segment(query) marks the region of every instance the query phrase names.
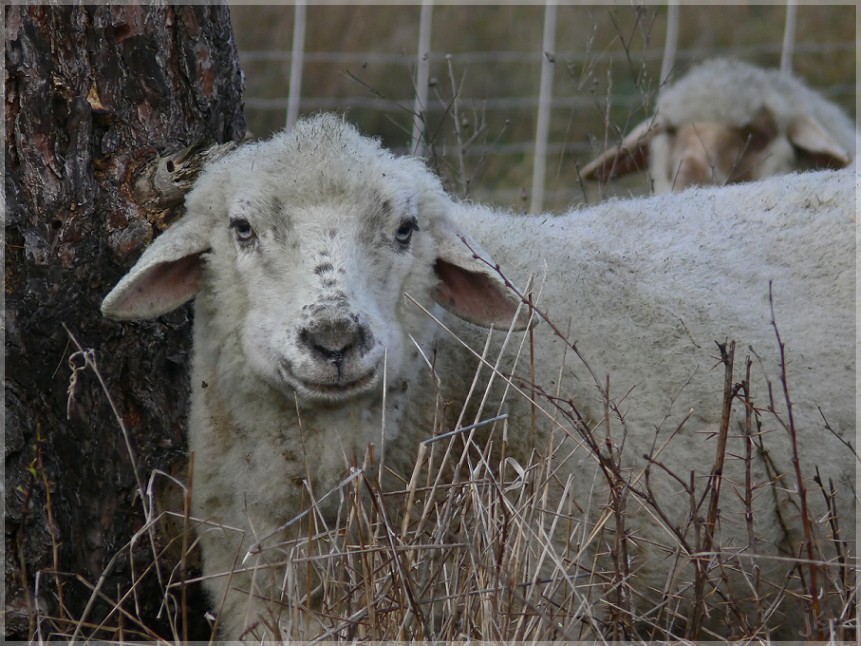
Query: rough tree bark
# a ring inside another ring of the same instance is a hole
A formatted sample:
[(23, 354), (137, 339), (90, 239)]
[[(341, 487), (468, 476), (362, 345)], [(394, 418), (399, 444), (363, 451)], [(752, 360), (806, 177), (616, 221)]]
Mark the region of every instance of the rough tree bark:
[[(5, 581), (7, 638), (31, 638), (35, 632), (71, 635), (91, 596), (91, 589), (104, 574), (97, 605), (88, 610), (88, 621), (121, 628), (123, 637), (172, 636), (164, 612), (156, 619), (164, 595), (154, 576), (140, 576), (152, 559), (153, 546), (146, 537), (130, 549), (127, 544), (144, 523), (132, 458), (93, 370), (80, 371), (67, 412), (73, 346), (64, 324), (86, 348), (94, 348), (98, 367), (128, 429), (137, 470), (145, 485), (151, 471), (179, 469), (184, 457), (191, 313), (187, 307), (154, 322), (122, 324), (101, 319), (99, 302), (150, 241), (177, 213), (146, 208), (134, 194), (134, 179), (145, 166), (163, 152), (201, 144), (239, 141), (245, 129), (241, 100), (243, 84), (227, 6), (5, 6), (5, 295), (6, 299), (5, 452)], [(121, 605), (127, 614), (108, 612), (130, 588), (133, 577), (142, 583)], [(88, 628), (78, 636), (118, 637), (121, 633)], [(203, 622), (200, 608), (188, 613)]]

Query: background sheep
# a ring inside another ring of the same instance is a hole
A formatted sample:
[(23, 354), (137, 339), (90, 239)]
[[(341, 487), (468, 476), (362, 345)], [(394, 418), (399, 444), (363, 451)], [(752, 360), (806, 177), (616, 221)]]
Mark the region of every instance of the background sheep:
[[(338, 118), (322, 115), (264, 143), (245, 146), (207, 169), (187, 198), (187, 215), (155, 242), (104, 301), (103, 313), (116, 318), (156, 317), (196, 295), (193, 388), (189, 436), (195, 464), (192, 510), (198, 520), (207, 587), (220, 614), (224, 637), (279, 634), (278, 614), (295, 600), (281, 597), (291, 575), (272, 566), (289, 559), (288, 523), (314, 500), (327, 522), (337, 522), (333, 495), (369, 442), (375, 444), (391, 473), (411, 474), (418, 439), (501, 408), (508, 413), (509, 449), (522, 460), (532, 446), (546, 447), (553, 428), (564, 441), (559, 460), (574, 478), (567, 494), (584, 513), (573, 522), (591, 538), (571, 547), (571, 586), (580, 571), (599, 576), (604, 542), (619, 519), (602, 517), (607, 495), (627, 483), (631, 500), (625, 512), (633, 584), (647, 599), (655, 589), (690, 596), (667, 575), (675, 566), (659, 547), (675, 531), (691, 540), (702, 532), (675, 477), (707, 477), (721, 415), (722, 370), (714, 370), (715, 340), (733, 338), (762, 357), (752, 392), (761, 413), (763, 453), (750, 463), (757, 491), (752, 510), (756, 544), (749, 546), (744, 505), (726, 492), (712, 548), (773, 556), (781, 546), (794, 551), (799, 539), (786, 515), (796, 515), (788, 437), (767, 411), (765, 374), (778, 384), (774, 333), (769, 323), (768, 280), (775, 280), (777, 320), (789, 345), (793, 409), (804, 469), (818, 468), (841, 488), (837, 500), (846, 532), (852, 529), (852, 498), (844, 486), (855, 461), (837, 437), (825, 430), (817, 406), (838, 435), (854, 428), (852, 176), (847, 173), (784, 177), (760, 185), (609, 204), (559, 217), (524, 218), (452, 201), (418, 160), (395, 158)], [(495, 269), (496, 260), (506, 278), (528, 292), (549, 319), (533, 328), (537, 390), (563, 397), (530, 402), (515, 391), (531, 392), (530, 358), (517, 359), (519, 343), (496, 332), (486, 357), (500, 371), (480, 370), (479, 381), (493, 380), (487, 402), (466, 398), (478, 363), (424, 309), (474, 349), (484, 347), (486, 331), (474, 325), (527, 328), (526, 310)], [(743, 488), (746, 462), (729, 459), (724, 469), (725, 488)], [(645, 453), (656, 461), (648, 482), (655, 504), (637, 496), (644, 488)], [(554, 335), (549, 320), (570, 328), (576, 352)], [(818, 538), (826, 537), (821, 503), (812, 513)], [(577, 410), (580, 420), (569, 424), (552, 402)], [(735, 422), (728, 453), (744, 455)], [(767, 576), (785, 567), (765, 557), (759, 565)], [(537, 444), (529, 434), (534, 424), (542, 430)]]
[(736, 60), (715, 59), (701, 64), (673, 84), (663, 89), (658, 97), (655, 114), (636, 126), (623, 139), (583, 167), (581, 177), (606, 181), (613, 177), (648, 167), (655, 194), (678, 190), (693, 185), (723, 184), (755, 180), (800, 169), (846, 167), (855, 158), (856, 130), (851, 120), (837, 107), (793, 77), (778, 70), (764, 70)]

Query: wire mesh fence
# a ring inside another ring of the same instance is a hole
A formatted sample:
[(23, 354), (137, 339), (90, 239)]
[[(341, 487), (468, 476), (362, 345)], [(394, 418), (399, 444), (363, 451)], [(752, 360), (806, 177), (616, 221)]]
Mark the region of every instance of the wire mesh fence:
[[(253, 136), (265, 136), (286, 125), (298, 68), (302, 73), (301, 96), (293, 96), (295, 115), (323, 111), (343, 111), (367, 133), (381, 137), (386, 145), (402, 153), (411, 150), (431, 157), (452, 191), (519, 210), (543, 208), (560, 209), (608, 195), (578, 178), (577, 169), (600, 148), (649, 114), (662, 83), (683, 74), (692, 64), (717, 56), (738, 58), (768, 68), (787, 64), (798, 77), (855, 116), (855, 7), (850, 5), (678, 6), (675, 34), (665, 5), (586, 6), (558, 5), (552, 25), (555, 34), (548, 42), (545, 5), (422, 6), (330, 6), (310, 4), (303, 11), (301, 66), (296, 65), (297, 10), (292, 6), (233, 8), (234, 26), (247, 79), (246, 112)], [(542, 64), (548, 71), (551, 91), (546, 93), (546, 140), (537, 135)], [(648, 192), (648, 178), (641, 176), (614, 184), (615, 194)], [(427, 148), (417, 149), (413, 128), (419, 104)], [(427, 55), (419, 55), (422, 11), (429, 15)], [(533, 171), (543, 163), (546, 170), (540, 177)], [(416, 103), (419, 89), (427, 97)]]

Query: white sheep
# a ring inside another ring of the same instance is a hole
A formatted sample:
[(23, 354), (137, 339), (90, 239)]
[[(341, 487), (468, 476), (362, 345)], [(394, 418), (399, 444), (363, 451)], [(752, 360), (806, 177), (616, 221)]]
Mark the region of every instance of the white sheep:
[(648, 169), (655, 194), (680, 190), (692, 185), (718, 185), (755, 180), (796, 170), (846, 167), (854, 160), (857, 146), (855, 125), (841, 109), (791, 75), (775, 70), (766, 70), (734, 59), (713, 59), (698, 65), (659, 94), (655, 114), (634, 127), (625, 137), (583, 167), (581, 177), (603, 181), (634, 171)]
[[(806, 475), (815, 467), (838, 484), (844, 531), (854, 528), (851, 494), (844, 487), (854, 472), (854, 459), (837, 437), (825, 430), (819, 408), (834, 432), (849, 439), (854, 429), (854, 300), (853, 176), (846, 172), (791, 175), (756, 184), (604, 204), (563, 216), (518, 217), (450, 199), (420, 160), (395, 157), (336, 116), (322, 114), (264, 142), (246, 145), (206, 169), (187, 198), (185, 216), (154, 242), (103, 302), (104, 315), (122, 320), (156, 317), (196, 297), (189, 449), (194, 453), (193, 515), (204, 522), (199, 530), (206, 586), (220, 614), (222, 637), (275, 636), (284, 580), (264, 565), (283, 561), (284, 526), (316, 498), (337, 487), (358, 454), (373, 442), (394, 473), (411, 474), (419, 439), (455, 423), (475, 372), (477, 361), (424, 311), (424, 307), (473, 348), (482, 348), (487, 331), (479, 326), (528, 328), (526, 309), (497, 271), (533, 295), (547, 319), (532, 328), (538, 385), (574, 402), (588, 428), (611, 436), (632, 486), (642, 488), (646, 453), (683, 477), (708, 475), (714, 456), (713, 437), (719, 426), (723, 370), (715, 367), (716, 340), (736, 339), (742, 356), (751, 345), (763, 363), (754, 370), (756, 405), (767, 407), (763, 371), (780, 384), (768, 304), (769, 281), (774, 281), (776, 318), (787, 349), (794, 418)], [(756, 541), (750, 547), (740, 504), (731, 491), (744, 487), (742, 462), (728, 459), (716, 548), (774, 556), (781, 546), (793, 550), (799, 539), (788, 516), (797, 514), (788, 438), (770, 414), (763, 414), (761, 434), (782, 483), (770, 485), (761, 456), (754, 454)], [(684, 524), (689, 505), (675, 480), (654, 467), (650, 484), (670, 518), (662, 521), (632, 492), (627, 514), (634, 585), (647, 595), (668, 585), (669, 560), (654, 545), (667, 542), (668, 523)], [(577, 504), (600, 511), (607, 497), (593, 452), (580, 445), (566, 463)], [(513, 451), (528, 452), (532, 406), (511, 388), (504, 403)], [(517, 366), (510, 341), (499, 369), (522, 389), (530, 360)], [(585, 363), (566, 347), (547, 321), (567, 329)], [(611, 405), (625, 416), (606, 419), (601, 388), (609, 377)], [(555, 414), (546, 400), (538, 421), (545, 438)], [(737, 423), (733, 421), (728, 453), (744, 454)], [(584, 546), (577, 567), (589, 569), (599, 547)], [(570, 423), (557, 426), (574, 448), (583, 438)], [(816, 532), (827, 535), (820, 503), (813, 514)], [(786, 568), (784, 562), (763, 560), (765, 574)], [(492, 404), (496, 408), (507, 380), (499, 376)], [(322, 501), (323, 514), (335, 514), (330, 498)]]

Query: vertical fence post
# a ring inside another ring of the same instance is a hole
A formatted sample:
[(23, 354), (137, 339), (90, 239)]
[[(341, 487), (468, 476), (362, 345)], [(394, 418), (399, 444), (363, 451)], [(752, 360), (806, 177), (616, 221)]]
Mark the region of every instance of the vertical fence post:
[(298, 118), (301, 96), (301, 91), (304, 51), (304, 46), (306, 23), (306, 0), (296, 0), (294, 11), (294, 24), (291, 59), (286, 125), (289, 129), (295, 124)]
[(423, 135), (426, 124), (424, 119), (427, 100), (429, 73), (432, 7), (432, 0), (423, 0), (421, 7), (419, 30), (419, 40), (417, 56), (415, 97), (413, 125), (411, 141), (411, 152), (417, 156), (425, 156), (425, 140)]
[(543, 209), (547, 146), (548, 140), (550, 110), (552, 99), (552, 88), (555, 53), (556, 7), (555, 0), (550, 0), (545, 6), (543, 45), (541, 64), (541, 76), (538, 103), (538, 110), (535, 143), (534, 163), (532, 187), (532, 194), (529, 213), (538, 213)]
[(792, 70), (792, 61), (794, 46), (795, 28), (797, 7), (796, 0), (787, 0), (786, 9), (786, 16), (781, 55), (780, 68), (781, 74), (789, 74)]
[(675, 60), (678, 37), (679, 9), (678, 0), (669, 0), (667, 8), (667, 21), (666, 36), (661, 69), (659, 80), (659, 91), (666, 84), (675, 64)]

